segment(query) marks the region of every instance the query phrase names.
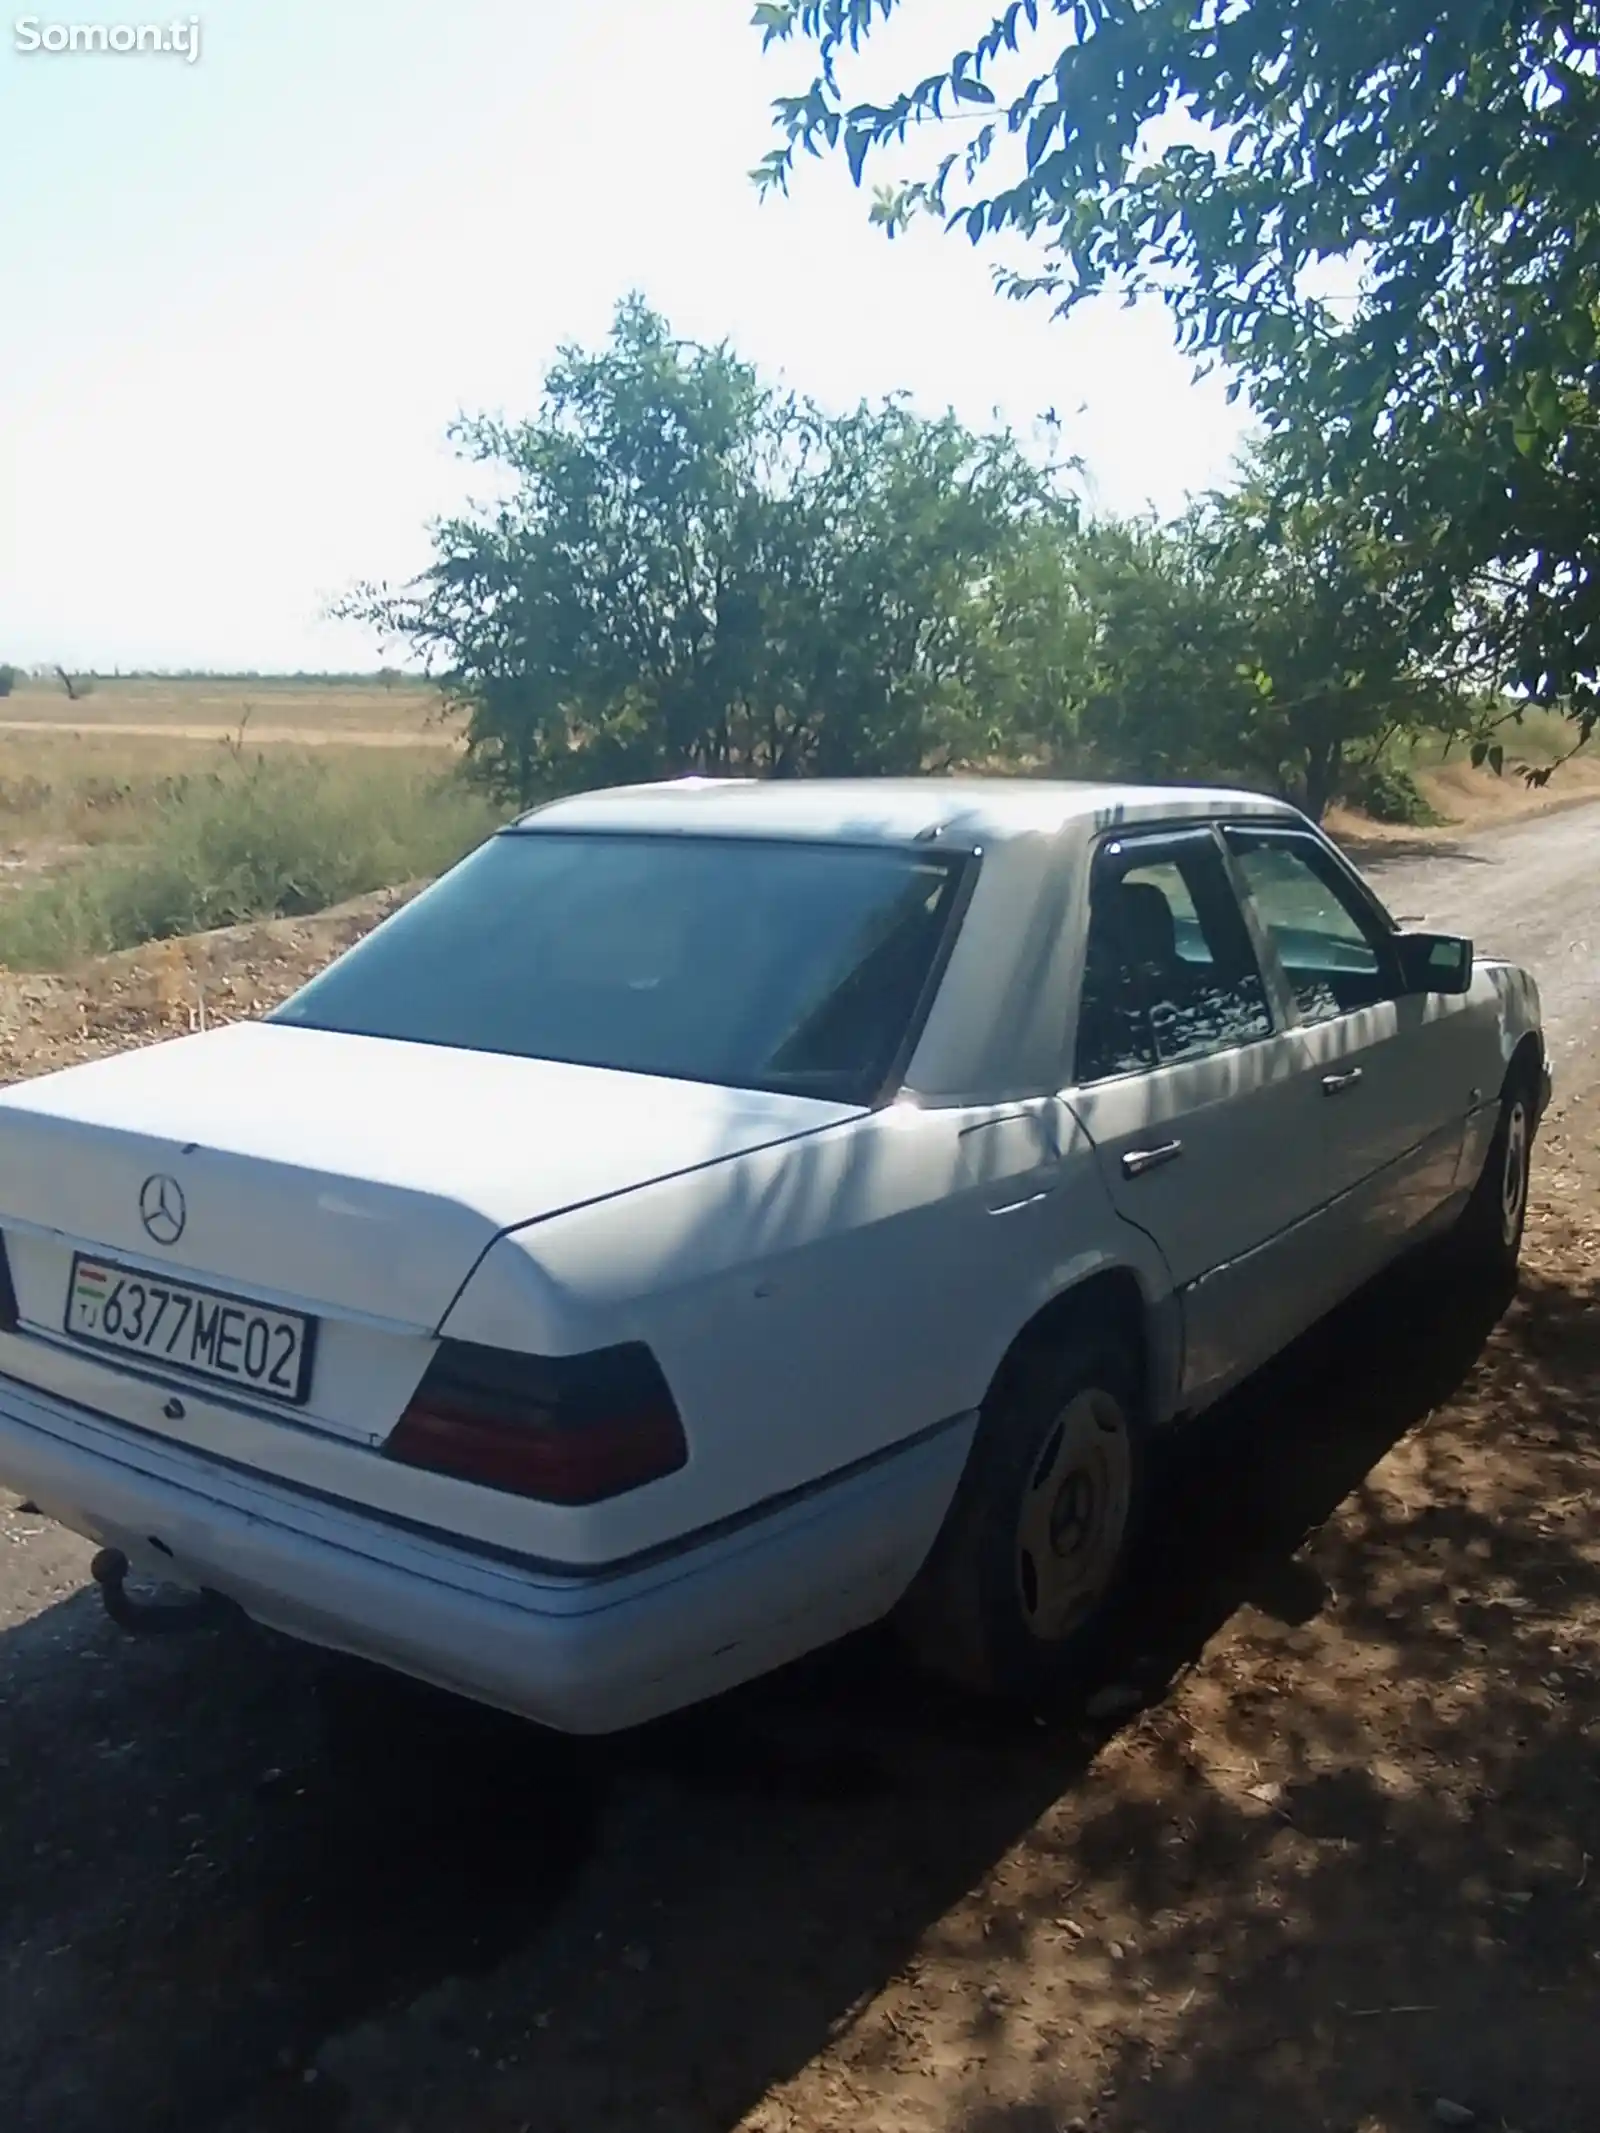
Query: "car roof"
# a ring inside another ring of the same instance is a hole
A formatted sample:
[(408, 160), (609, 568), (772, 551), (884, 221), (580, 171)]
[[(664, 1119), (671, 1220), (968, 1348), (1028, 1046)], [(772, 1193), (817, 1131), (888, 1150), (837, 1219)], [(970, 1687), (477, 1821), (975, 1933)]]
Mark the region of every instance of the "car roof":
[(516, 830), (576, 830), (807, 838), (851, 842), (945, 842), (958, 847), (1059, 833), (1077, 822), (1101, 829), (1128, 823), (1247, 814), (1299, 821), (1296, 811), (1277, 799), (1223, 789), (997, 777), (737, 780), (689, 778), (589, 792), (546, 804), (519, 819)]

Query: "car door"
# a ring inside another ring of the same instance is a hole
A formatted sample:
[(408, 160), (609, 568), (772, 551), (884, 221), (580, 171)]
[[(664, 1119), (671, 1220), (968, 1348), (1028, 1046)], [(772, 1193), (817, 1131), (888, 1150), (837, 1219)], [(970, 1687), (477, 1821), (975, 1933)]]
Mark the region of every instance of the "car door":
[(1318, 1164), (1305, 1139), (1310, 1063), (1305, 1041), (1276, 1015), (1221, 847), (1211, 829), (1108, 839), (1094, 857), (1069, 1103), (1095, 1146), (1105, 1186), (1119, 1213), (1155, 1241), (1169, 1269), (1184, 1321), (1183, 1399), (1197, 1405), (1276, 1351), (1318, 1312), (1308, 1290), (1316, 1255), (1306, 1222), (1318, 1199)]
[(1255, 925), (1282, 968), (1318, 1091), (1322, 1116), (1314, 1135), (1323, 1171), (1320, 1192), (1338, 1208), (1328, 1234), (1348, 1260), (1348, 1288), (1392, 1254), (1453, 1191), (1469, 1099), (1464, 1072), (1456, 1071), (1462, 1000), (1434, 994), (1405, 994), (1388, 916), (1327, 842), (1308, 830), (1229, 826), (1224, 837)]

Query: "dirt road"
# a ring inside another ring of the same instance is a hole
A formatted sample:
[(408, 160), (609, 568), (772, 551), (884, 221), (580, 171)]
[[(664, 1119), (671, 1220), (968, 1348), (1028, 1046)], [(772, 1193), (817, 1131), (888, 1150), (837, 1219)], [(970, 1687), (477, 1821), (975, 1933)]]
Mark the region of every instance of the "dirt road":
[(1381, 868), (1385, 897), (1533, 963), (1550, 1006), (1560, 1086), (1522, 1297), (1503, 1326), (1428, 1282), (1355, 1304), (1207, 1425), (1170, 1472), (1146, 1587), (1112, 1685), (1143, 1708), (1101, 1724), (1004, 1722), (916, 1690), (871, 1640), (629, 1741), (575, 1748), (261, 1638), (128, 1644), (81, 1588), (85, 1550), (32, 1515), (0, 1512), (0, 2124), (34, 2133), (692, 2133), (863, 2133), (1256, 2133), (1396, 2133), (1437, 2123), (1440, 2099), (1522, 2133), (1577, 2133), (1600, 2122), (1599, 1576), (1595, 1118), (1600, 1118), (1600, 874), (1589, 857), (1600, 814), (1569, 814)]
[(1587, 807), (1528, 820), (1464, 843), (1420, 847), (1417, 852), (1362, 862), (1396, 915), (1467, 931), (1485, 952), (1506, 954), (1532, 968), (1538, 977), (1563, 1089), (1570, 1097), (1600, 1084), (1600, 827), (1600, 808)]

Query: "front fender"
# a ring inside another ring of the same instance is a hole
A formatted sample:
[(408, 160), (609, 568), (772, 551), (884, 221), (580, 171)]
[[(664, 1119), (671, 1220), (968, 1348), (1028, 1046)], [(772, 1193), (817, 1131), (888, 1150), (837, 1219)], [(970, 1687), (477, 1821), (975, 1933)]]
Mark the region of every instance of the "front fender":
[(1474, 968), (1474, 992), (1487, 981), (1487, 989), (1495, 1014), (1503, 1079), (1515, 1056), (1531, 1040), (1537, 1048), (1544, 1088), (1548, 1089), (1549, 1065), (1544, 1035), (1541, 998), (1536, 978), (1522, 966), (1496, 959), (1481, 959)]
[(1535, 1095), (1538, 1117), (1542, 1118), (1551, 1094), (1551, 1079), (1538, 986), (1531, 974), (1520, 966), (1496, 959), (1480, 959), (1475, 966), (1468, 1006), (1474, 1025), (1473, 1102), (1466, 1120), (1456, 1175), (1457, 1192), (1470, 1192), (1482, 1174), (1500, 1115), (1502, 1097), (1513, 1062), (1533, 1048), (1538, 1062)]

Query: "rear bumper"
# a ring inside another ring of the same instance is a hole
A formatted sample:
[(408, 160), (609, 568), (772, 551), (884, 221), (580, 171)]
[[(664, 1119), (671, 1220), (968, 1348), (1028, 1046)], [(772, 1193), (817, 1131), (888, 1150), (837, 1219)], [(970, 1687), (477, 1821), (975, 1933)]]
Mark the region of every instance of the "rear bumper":
[(567, 1732), (603, 1734), (703, 1699), (883, 1616), (903, 1593), (932, 1544), (964, 1464), (975, 1421), (967, 1415), (774, 1511), (640, 1567), (573, 1578), (403, 1530), (166, 1444), (16, 1382), (0, 1378), (0, 1477), (70, 1529), (124, 1552), (138, 1569), (224, 1594), (257, 1621), (312, 1643), (360, 1656)]

